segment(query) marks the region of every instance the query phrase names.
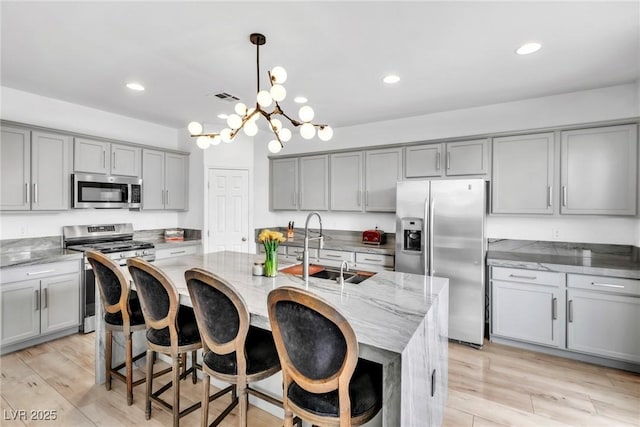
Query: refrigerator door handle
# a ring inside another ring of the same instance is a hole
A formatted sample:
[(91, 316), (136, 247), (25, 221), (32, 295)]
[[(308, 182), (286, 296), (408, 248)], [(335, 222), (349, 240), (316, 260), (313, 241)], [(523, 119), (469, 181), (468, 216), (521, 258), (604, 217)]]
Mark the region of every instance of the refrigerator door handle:
[(429, 268), (427, 271), (429, 276), (433, 276), (435, 274), (434, 257), (434, 224), (435, 220), (434, 216), (435, 212), (435, 199), (431, 198), (429, 206), (429, 232), (428, 236), (429, 252)]

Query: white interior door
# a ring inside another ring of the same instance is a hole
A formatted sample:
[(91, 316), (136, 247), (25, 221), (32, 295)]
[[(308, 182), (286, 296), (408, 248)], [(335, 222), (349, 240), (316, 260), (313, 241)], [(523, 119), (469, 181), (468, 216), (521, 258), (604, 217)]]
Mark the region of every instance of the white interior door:
[(208, 252), (224, 251), (225, 250), (243, 252), (249, 252), (249, 216), (248, 195), (249, 191), (248, 170), (212, 169), (208, 169), (208, 221), (209, 229)]

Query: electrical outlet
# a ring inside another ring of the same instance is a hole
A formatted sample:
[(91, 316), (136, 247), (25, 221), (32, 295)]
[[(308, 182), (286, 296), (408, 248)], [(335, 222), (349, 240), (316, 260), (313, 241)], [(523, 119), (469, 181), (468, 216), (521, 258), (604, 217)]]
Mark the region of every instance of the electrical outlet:
[(552, 228), (552, 239), (559, 239), (560, 237), (560, 230), (557, 228)]

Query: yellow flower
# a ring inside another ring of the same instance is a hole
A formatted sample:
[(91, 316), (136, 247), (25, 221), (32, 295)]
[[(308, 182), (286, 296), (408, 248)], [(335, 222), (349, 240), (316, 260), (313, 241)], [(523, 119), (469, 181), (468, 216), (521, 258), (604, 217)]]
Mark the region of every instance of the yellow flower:
[(281, 232), (276, 231), (272, 231), (268, 229), (264, 229), (259, 233), (258, 240), (263, 243), (281, 243), (286, 240)]

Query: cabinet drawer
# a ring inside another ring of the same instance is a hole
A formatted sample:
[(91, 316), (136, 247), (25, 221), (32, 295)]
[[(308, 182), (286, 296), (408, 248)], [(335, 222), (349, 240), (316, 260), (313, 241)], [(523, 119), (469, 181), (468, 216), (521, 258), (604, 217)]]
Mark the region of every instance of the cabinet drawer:
[(563, 286), (565, 283), (565, 274), (552, 272), (533, 270), (519, 269), (500, 267), (492, 267), (492, 271), (491, 276), (493, 280), (501, 280), (506, 281), (528, 283), (546, 285)]
[(356, 252), (355, 255), (356, 264), (366, 264), (377, 265), (385, 267), (394, 267), (394, 257), (391, 255), (378, 254), (368, 253), (362, 253)]
[(603, 276), (598, 276), (574, 274), (568, 274), (567, 281), (568, 286), (572, 288), (578, 288), (610, 293), (631, 295), (636, 296), (640, 296), (640, 280), (618, 278)]
[(199, 246), (180, 246), (176, 247), (168, 248), (156, 250), (156, 260), (164, 259), (174, 257), (181, 256), (190, 255), (198, 253)]
[(319, 251), (319, 255), (320, 259), (325, 259), (342, 262), (343, 261), (354, 262), (354, 253), (352, 252), (343, 251), (327, 249), (323, 249)]
[[(298, 257), (302, 260), (303, 253), (303, 249), (302, 247), (292, 246), (287, 246), (286, 254), (291, 257)], [(314, 248), (313, 249), (309, 249), (309, 259), (317, 259), (318, 257), (318, 249)]]
[(80, 260), (74, 260), (72, 261), (66, 261), (34, 265), (4, 269), (0, 271), (1, 282), (2, 284), (31, 279), (38, 279), (42, 277), (49, 277), (63, 274), (76, 273), (80, 273)]

